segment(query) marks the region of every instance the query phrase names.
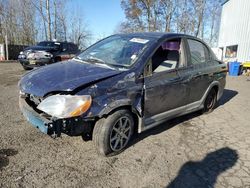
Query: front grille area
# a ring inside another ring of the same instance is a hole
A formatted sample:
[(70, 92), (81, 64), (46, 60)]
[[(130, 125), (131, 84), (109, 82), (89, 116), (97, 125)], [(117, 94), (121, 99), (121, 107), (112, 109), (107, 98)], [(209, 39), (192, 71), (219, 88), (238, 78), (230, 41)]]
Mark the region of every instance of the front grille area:
[(33, 102), (35, 102), (33, 103), (37, 105), (37, 106), (41, 103), (42, 99), (42, 97), (37, 97), (31, 94), (29, 96), (29, 100)]
[(21, 98), (24, 98), (26, 103), (36, 112), (41, 116), (49, 120), (52, 118), (51, 116), (38, 109), (37, 106), (41, 103), (43, 99), (42, 97), (38, 97), (30, 94), (25, 94), (21, 96), (23, 97)]
[(26, 94), (25, 100), (28, 105), (33, 108), (36, 112), (40, 114), (41, 113), (43, 112), (41, 111), (38, 109), (37, 110), (37, 106), (41, 103), (42, 99), (41, 97), (37, 97), (33, 95), (29, 94)]

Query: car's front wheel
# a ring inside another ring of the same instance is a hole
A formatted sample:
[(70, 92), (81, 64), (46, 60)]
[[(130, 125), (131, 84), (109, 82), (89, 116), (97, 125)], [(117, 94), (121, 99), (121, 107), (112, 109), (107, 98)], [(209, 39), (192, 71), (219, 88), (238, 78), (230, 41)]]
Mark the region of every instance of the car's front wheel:
[(106, 118), (103, 118), (97, 121), (94, 128), (93, 133), (93, 140), (97, 150), (99, 154), (106, 156), (113, 155), (115, 155), (119, 153), (125, 149), (129, 142), (133, 134), (134, 130), (134, 120), (132, 114), (127, 110), (118, 110), (110, 115)]

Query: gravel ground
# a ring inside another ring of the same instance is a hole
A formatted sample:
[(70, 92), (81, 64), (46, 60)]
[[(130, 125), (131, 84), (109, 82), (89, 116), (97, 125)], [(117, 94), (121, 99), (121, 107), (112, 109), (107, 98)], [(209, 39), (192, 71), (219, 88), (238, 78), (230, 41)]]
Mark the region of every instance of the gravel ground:
[(0, 68), (0, 174), (0, 187), (108, 187), (190, 187), (250, 187), (250, 83), (244, 76), (227, 78), (227, 85), (223, 97), (220, 101), (218, 106), (212, 113), (205, 115), (194, 113), (165, 123), (136, 137), (129, 148), (119, 155), (108, 158), (101, 157), (96, 154), (92, 141), (84, 142), (81, 137), (71, 137), (64, 135), (60, 138), (55, 140), (33, 128), (24, 118), (21, 114), (18, 107), (18, 81), (24, 72), (19, 64), (13, 63), (1, 63)]

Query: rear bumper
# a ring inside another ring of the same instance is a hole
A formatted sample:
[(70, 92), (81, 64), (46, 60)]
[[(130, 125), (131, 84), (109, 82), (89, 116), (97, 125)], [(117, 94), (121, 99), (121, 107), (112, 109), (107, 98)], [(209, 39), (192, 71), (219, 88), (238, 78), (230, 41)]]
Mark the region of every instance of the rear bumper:
[(59, 119), (51, 120), (46, 118), (37, 112), (31, 107), (28, 105), (24, 98), (20, 97), (19, 98), (19, 106), (22, 113), (27, 120), (29, 122), (30, 122), (33, 127), (37, 128), (42, 132), (49, 135), (54, 136), (52, 137), (57, 137), (61, 136), (61, 133), (64, 133), (70, 136), (75, 136), (85, 134), (89, 134), (92, 130), (94, 124), (94, 120), (92, 119), (85, 119), (80, 117), (64, 119)]

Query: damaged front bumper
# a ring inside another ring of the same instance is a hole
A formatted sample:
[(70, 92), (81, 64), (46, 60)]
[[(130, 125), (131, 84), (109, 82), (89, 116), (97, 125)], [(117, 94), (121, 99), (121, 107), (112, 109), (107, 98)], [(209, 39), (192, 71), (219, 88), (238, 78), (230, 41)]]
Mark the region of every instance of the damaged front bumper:
[(57, 137), (61, 136), (61, 132), (71, 136), (83, 135), (87, 135), (91, 133), (92, 131), (93, 125), (95, 121), (93, 120), (95, 119), (86, 119), (79, 117), (63, 119), (53, 119), (47, 118), (41, 113), (36, 112), (31, 106), (29, 106), (24, 98), (20, 96), (19, 99), (19, 106), (25, 118), (30, 122), (32, 126), (39, 129), (40, 131), (53, 137)]
[(22, 66), (30, 68), (32, 68), (45, 65), (53, 63), (53, 59), (52, 58), (48, 58), (34, 59), (36, 60), (32, 59), (23, 59), (22, 58), (18, 59), (18, 60)]

